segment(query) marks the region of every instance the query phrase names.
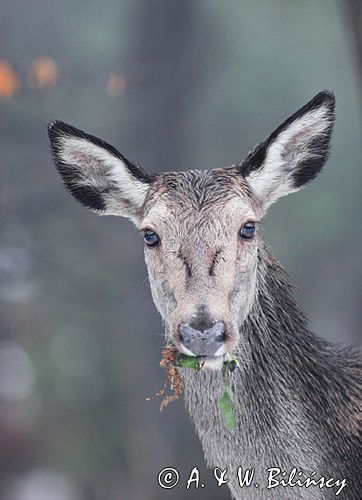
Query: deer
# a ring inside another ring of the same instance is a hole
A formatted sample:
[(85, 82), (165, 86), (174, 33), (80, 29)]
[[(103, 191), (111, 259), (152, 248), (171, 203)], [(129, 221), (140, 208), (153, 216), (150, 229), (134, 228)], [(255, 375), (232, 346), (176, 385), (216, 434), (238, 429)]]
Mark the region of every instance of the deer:
[[(333, 345), (314, 334), (294, 297), (294, 289), (287, 275), (264, 242), (259, 223), (271, 205), (279, 198), (308, 186), (317, 176), (328, 159), (335, 116), (335, 98), (333, 92), (325, 89), (298, 110), (248, 153), (243, 161), (223, 168), (149, 174), (106, 142), (61, 121), (50, 121), (48, 128), (52, 157), (66, 187), (78, 201), (97, 214), (129, 218), (144, 235), (144, 252), (153, 301), (163, 320), (166, 340), (179, 352), (202, 360), (202, 370), (179, 368), (183, 382), (185, 403), (201, 443), (207, 465), (225, 473), (224, 477), (233, 499), (323, 499), (339, 497), (351, 500), (362, 498), (362, 361), (358, 346)], [(235, 429), (226, 428), (218, 404), (223, 388), (223, 363), (229, 353), (238, 361), (238, 367), (227, 374), (227, 381), (237, 404)], [(253, 482), (249, 485), (242, 484), (242, 474), (252, 474)]]

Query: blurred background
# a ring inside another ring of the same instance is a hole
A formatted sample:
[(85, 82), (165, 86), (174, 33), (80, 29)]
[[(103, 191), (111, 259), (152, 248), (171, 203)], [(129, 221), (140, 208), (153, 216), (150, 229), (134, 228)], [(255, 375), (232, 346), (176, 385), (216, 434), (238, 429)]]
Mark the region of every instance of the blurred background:
[[(337, 117), (333, 150), (326, 170), (309, 189), (279, 201), (265, 219), (265, 237), (299, 288), (298, 298), (317, 334), (333, 341), (361, 344), (361, 164), (362, 2), (355, 0), (156, 0), (45, 0), (0, 0), (0, 496), (2, 500), (89, 500), (228, 499), (228, 489), (218, 490), (204, 464), (200, 445), (180, 399), (159, 414), (159, 401), (144, 401), (163, 385), (164, 374), (158, 365), (163, 344), (163, 327), (151, 299), (143, 257), (143, 241), (129, 222), (112, 217), (100, 218), (80, 206), (65, 191), (48, 153), (46, 126), (48, 119), (60, 119), (101, 137), (118, 147), (127, 157), (152, 172), (225, 166), (242, 159), (246, 152), (321, 89), (332, 88), (337, 96)], [(182, 480), (175, 490), (162, 490), (157, 483), (157, 473), (166, 466), (178, 467)], [(189, 472), (197, 464), (206, 487), (203, 491), (184, 490)]]

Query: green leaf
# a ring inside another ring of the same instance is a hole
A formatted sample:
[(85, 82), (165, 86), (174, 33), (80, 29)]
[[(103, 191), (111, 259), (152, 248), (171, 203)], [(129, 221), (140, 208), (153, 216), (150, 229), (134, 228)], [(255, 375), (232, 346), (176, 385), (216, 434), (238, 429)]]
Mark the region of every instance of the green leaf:
[(195, 370), (199, 370), (200, 367), (198, 358), (197, 358), (193, 356), (188, 356), (183, 354), (179, 354), (176, 358), (176, 366), (186, 368), (190, 368)]
[(231, 429), (236, 429), (236, 420), (233, 407), (233, 401), (234, 397), (232, 392), (230, 388), (226, 388), (219, 400), (219, 406), (224, 422), (226, 428)]

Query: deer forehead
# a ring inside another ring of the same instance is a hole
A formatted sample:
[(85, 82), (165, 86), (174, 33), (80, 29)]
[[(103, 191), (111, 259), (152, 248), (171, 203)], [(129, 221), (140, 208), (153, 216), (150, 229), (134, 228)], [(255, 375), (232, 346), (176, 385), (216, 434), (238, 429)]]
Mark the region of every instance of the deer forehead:
[(150, 191), (146, 205), (145, 216), (141, 225), (141, 229), (149, 228), (166, 233), (175, 237), (182, 237), (200, 235), (207, 239), (207, 235), (213, 238), (222, 237), (244, 222), (258, 217), (258, 206), (247, 183), (238, 177), (216, 171), (189, 171), (175, 174), (165, 174), (155, 182)]

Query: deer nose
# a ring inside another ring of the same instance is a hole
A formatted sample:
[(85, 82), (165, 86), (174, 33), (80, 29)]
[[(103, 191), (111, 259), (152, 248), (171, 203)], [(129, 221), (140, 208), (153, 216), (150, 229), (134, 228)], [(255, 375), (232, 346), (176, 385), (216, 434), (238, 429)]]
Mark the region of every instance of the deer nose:
[(223, 322), (217, 322), (208, 328), (200, 330), (192, 327), (190, 324), (180, 324), (180, 334), (183, 345), (196, 356), (213, 356), (220, 348), (224, 344), (225, 336), (225, 326)]

